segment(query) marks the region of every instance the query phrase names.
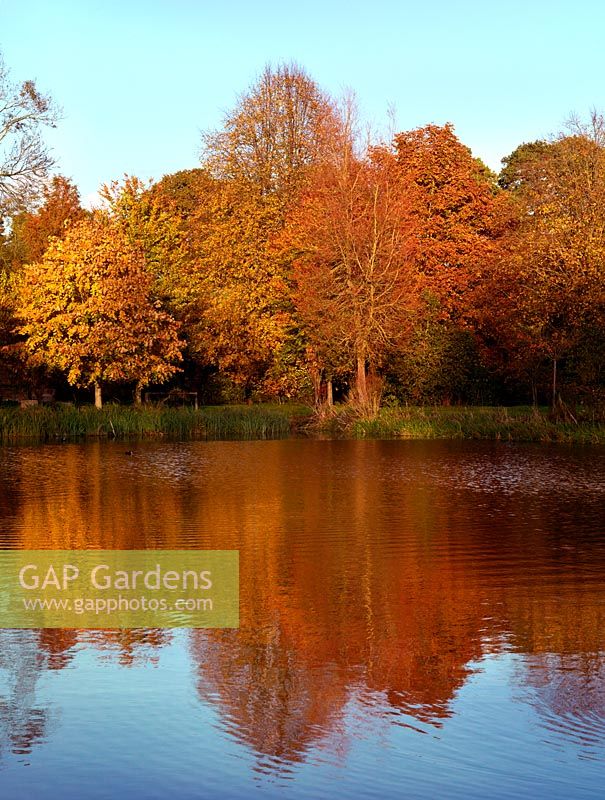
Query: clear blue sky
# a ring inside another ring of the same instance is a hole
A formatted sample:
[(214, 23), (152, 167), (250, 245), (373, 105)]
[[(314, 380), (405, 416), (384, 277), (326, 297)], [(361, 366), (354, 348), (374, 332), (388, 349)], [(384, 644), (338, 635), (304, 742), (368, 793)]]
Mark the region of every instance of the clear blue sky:
[(324, 89), (337, 94), (347, 87), (356, 91), (363, 113), (378, 127), (385, 124), (387, 107), (394, 104), (398, 129), (404, 130), (431, 122), (453, 122), (459, 137), (493, 168), (520, 143), (556, 132), (572, 110), (585, 115), (592, 106), (605, 110), (605, 1), (559, 2), (555, 0), (371, 0), (344, 2), (340, 0), (225, 0), (0, 0), (0, 48), (14, 79), (34, 78), (63, 108), (63, 121), (49, 136), (60, 172), (75, 179), (84, 198), (94, 193), (100, 184), (129, 173), (146, 179), (197, 165), (201, 130), (218, 126), (223, 112), (234, 105), (237, 93), (246, 89), (268, 61), (293, 60), (299, 62)]

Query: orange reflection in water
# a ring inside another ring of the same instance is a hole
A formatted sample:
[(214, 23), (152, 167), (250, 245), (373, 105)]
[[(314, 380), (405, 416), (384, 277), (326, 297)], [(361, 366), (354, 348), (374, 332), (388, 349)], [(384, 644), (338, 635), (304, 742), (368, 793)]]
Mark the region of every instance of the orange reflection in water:
[[(547, 730), (580, 730), (583, 742), (602, 740), (605, 715), (601, 688), (604, 615), (602, 540), (589, 537), (571, 551), (558, 504), (566, 499), (465, 486), (459, 474), (452, 478), (452, 451), (427, 448), (395, 449), (402, 443), (356, 442), (141, 444), (132, 458), (119, 445), (99, 444), (14, 451), (2, 505), (15, 511), (2, 530), (6, 545), (28, 548), (238, 548), (241, 568), (241, 628), (237, 631), (192, 631), (189, 648), (199, 697), (219, 708), (224, 728), (256, 753), (260, 762), (298, 763), (313, 746), (339, 753), (346, 745), (343, 720), (351, 703), (361, 703), (368, 719), (400, 720), (421, 730), (439, 726), (455, 712), (455, 697), (485, 655), (510, 650), (524, 655), (524, 665), (516, 677), (524, 691), (519, 701), (533, 704)], [(116, 656), (124, 667), (151, 660), (172, 640), (168, 631), (41, 632), (29, 640), (31, 671), (66, 668), (78, 643)], [(31, 707), (22, 718), (8, 715), (8, 727), (34, 738), (42, 717)], [(494, 460), (491, 475), (501, 466), (491, 450), (481, 457)]]

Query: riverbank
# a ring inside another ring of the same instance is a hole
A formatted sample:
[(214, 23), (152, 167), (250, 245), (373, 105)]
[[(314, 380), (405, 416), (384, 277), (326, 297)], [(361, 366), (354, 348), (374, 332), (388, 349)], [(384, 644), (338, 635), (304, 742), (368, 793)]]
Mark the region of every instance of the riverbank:
[(383, 408), (375, 419), (359, 419), (348, 406), (337, 406), (329, 413), (317, 418), (308, 406), (296, 404), (268, 404), (204, 407), (200, 409), (107, 405), (100, 411), (91, 406), (53, 405), (24, 408), (0, 408), (0, 443), (57, 441), (64, 442), (89, 437), (116, 439), (152, 437), (224, 439), (276, 439), (299, 434), (345, 438), (458, 439), (540, 442), (605, 443), (605, 424), (595, 421), (588, 411), (575, 413), (564, 420), (553, 420), (547, 408), (519, 407), (409, 407)]
[(539, 408), (528, 406), (504, 407), (438, 406), (434, 407), (411, 407), (383, 408), (375, 419), (370, 420), (340, 419), (338, 414), (328, 421), (328, 426), (344, 429), (354, 438), (450, 439), (493, 440), (529, 442), (605, 443), (605, 424), (595, 420), (591, 411), (578, 409), (573, 415), (568, 413), (563, 419), (553, 419), (548, 408)]
[(75, 406), (68, 404), (59, 404), (51, 406), (33, 406), (25, 408), (0, 408), (0, 443), (11, 443), (22, 441), (70, 441), (87, 437), (107, 438), (152, 437), (230, 439), (265, 439), (282, 438), (296, 432), (301, 420), (309, 419), (312, 410), (304, 405), (274, 404), (204, 407), (197, 410), (188, 407), (174, 408), (146, 405), (141, 407), (113, 405), (109, 404), (98, 410), (92, 406)]

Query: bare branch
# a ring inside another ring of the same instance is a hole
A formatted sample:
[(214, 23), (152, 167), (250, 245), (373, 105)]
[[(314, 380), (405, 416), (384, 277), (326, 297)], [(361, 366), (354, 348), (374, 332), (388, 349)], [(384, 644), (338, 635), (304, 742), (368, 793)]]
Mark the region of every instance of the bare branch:
[(5, 214), (30, 201), (39, 191), (43, 181), (55, 162), (41, 136), (41, 128), (54, 127), (58, 119), (58, 110), (49, 98), (38, 91), (33, 81), (28, 80), (19, 85), (12, 83), (0, 54), (0, 213)]

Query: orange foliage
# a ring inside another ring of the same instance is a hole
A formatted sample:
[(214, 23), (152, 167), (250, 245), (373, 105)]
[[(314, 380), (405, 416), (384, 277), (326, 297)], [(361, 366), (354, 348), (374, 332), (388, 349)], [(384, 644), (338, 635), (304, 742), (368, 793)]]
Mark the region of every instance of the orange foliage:
[(426, 287), (438, 300), (445, 314), (460, 314), (466, 303), (466, 294), (475, 281), (482, 278), (481, 271), (495, 249), (495, 239), (500, 231), (505, 202), (498, 194), (495, 179), (488, 171), (455, 136), (452, 124), (442, 126), (430, 125), (395, 136), (394, 149), (403, 190), (411, 200), (411, 225), (417, 246), (415, 251), (418, 268), (426, 279)]
[(98, 213), (93, 217), (72, 226), (63, 240), (53, 241), (41, 262), (26, 266), (20, 286), (20, 304), (21, 332), (27, 336), (26, 346), (32, 360), (65, 371), (70, 383), (80, 386), (99, 385), (107, 381), (134, 381), (140, 387), (152, 382), (163, 382), (177, 371), (175, 364), (181, 357), (175, 321), (153, 300), (151, 278), (147, 271), (144, 256), (129, 240), (123, 229), (103, 214)]
[(81, 220), (85, 215), (85, 211), (81, 208), (79, 193), (75, 185), (68, 179), (61, 176), (55, 176), (52, 180), (43, 190), (43, 203), (37, 211), (24, 214), (17, 222), (17, 235), (21, 240), (22, 256), (24, 263), (31, 263), (42, 259), (52, 237), (63, 237), (69, 224)]
[(387, 351), (404, 342), (418, 305), (419, 283), (414, 263), (414, 245), (409, 224), (409, 202), (401, 186), (398, 173), (388, 155), (377, 152), (360, 160), (345, 150), (337, 161), (326, 164), (317, 169), (290, 221), (289, 240), (294, 253), (294, 300), (300, 321), (321, 366), (332, 372), (343, 366), (357, 369), (356, 397), (363, 408), (372, 400), (367, 385), (367, 370), (380, 366)]

